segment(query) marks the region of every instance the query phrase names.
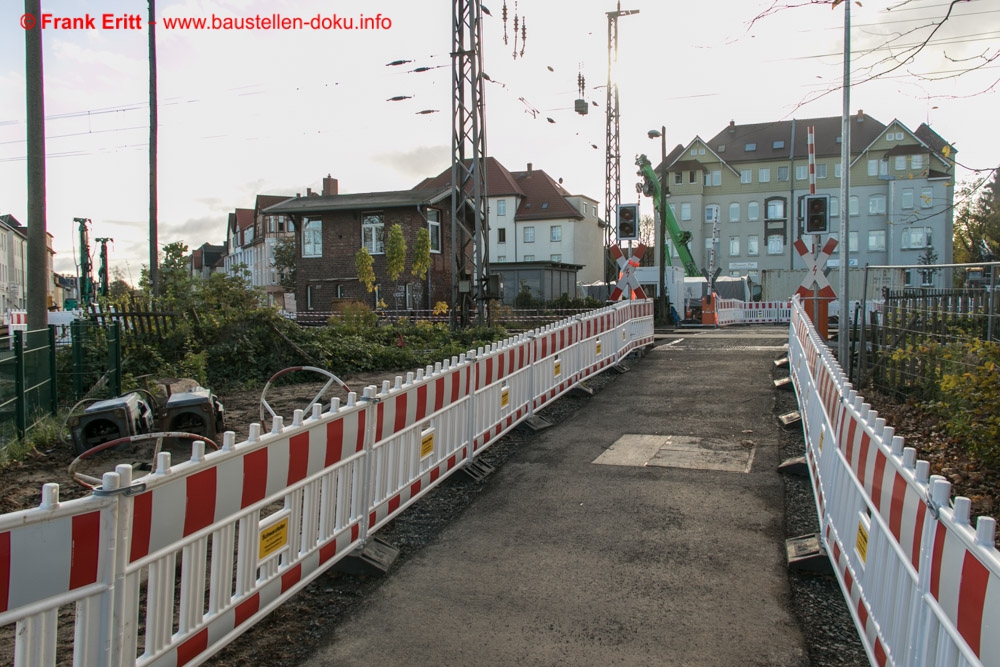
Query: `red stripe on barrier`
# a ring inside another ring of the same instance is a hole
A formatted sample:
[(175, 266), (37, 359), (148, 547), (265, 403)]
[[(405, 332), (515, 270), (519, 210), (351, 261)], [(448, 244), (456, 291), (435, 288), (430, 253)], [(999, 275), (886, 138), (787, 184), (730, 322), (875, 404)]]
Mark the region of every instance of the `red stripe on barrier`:
[(410, 497), (412, 498), (419, 494), (421, 490), (422, 486), (422, 480), (418, 479), (410, 485)]
[(451, 402), (453, 403), (458, 401), (460, 394), (461, 384), (461, 371), (458, 371), (452, 374), (452, 385)]
[(130, 562), (134, 562), (148, 554), (151, 532), (152, 498), (153, 493), (149, 492), (135, 496), (133, 503), (133, 521), (130, 552)]
[(864, 432), (861, 439), (858, 466), (857, 467), (857, 478), (863, 486), (865, 482), (869, 447), (871, 443), (871, 439), (867, 432)]
[(0, 533), (0, 613), (5, 612), (8, 607), (11, 561), (11, 546), (10, 544), (11, 536), (10, 532)]
[(186, 480), (186, 497), (184, 531), (184, 537), (213, 524), (215, 512), (217, 479), (217, 468), (213, 467), (190, 476)]
[(319, 555), (319, 559), (320, 565), (322, 565), (332, 558), (337, 553), (337, 539), (335, 538), (320, 548)]
[(309, 444), (309, 432), (304, 432), (291, 437), (289, 445), (289, 460), (287, 480), (287, 485), (291, 485), (305, 478), (308, 472)]
[(935, 524), (935, 531), (932, 558), (931, 582), (930, 591), (933, 597), (939, 601), (939, 592), (941, 580), (941, 572), (946, 531), (940, 524)]
[(833, 547), (834, 561), (839, 564), (841, 554), (841, 550), (838, 542), (834, 542)]
[(324, 463), (324, 467), (328, 467), (333, 465), (341, 460), (343, 456), (344, 419), (337, 419), (327, 424), (327, 431), (326, 454)]
[(375, 441), (378, 442), (382, 440), (383, 432), (383, 427), (385, 408), (386, 403), (384, 401), (377, 404), (376, 413), (376, 430)]
[(377, 514), (375, 511), (371, 511), (369, 517), (369, 528), (373, 528), (376, 523), (377, 519)]
[(71, 567), (69, 585), (70, 590), (94, 583), (97, 579), (101, 532), (100, 527), (100, 512), (92, 512), (87, 514), (72, 517), (72, 538)]
[(877, 637), (874, 648), (874, 656), (878, 667), (884, 667), (887, 663), (887, 657), (885, 649), (880, 640)]
[(493, 380), (493, 358), (487, 358), (485, 362), (486, 370), (486, 381), (485, 385), (481, 385), (476, 388), (487, 385), (492, 384)]
[(181, 667), (194, 659), (207, 649), (208, 645), (208, 628), (206, 627), (178, 646), (177, 651), (177, 667)]
[(857, 612), (859, 619), (860, 625), (863, 630), (866, 627), (868, 619), (868, 612), (864, 604), (863, 599), (859, 598), (857, 605)]
[(844, 574), (845, 586), (848, 592), (848, 596), (850, 593), (853, 589), (853, 578), (849, 570), (845, 569)]
[(243, 456), (243, 479), (241, 509), (261, 500), (265, 497), (268, 465), (268, 449), (261, 449)]
[(898, 543), (900, 539), (903, 509), (907, 484), (905, 479), (896, 472), (894, 476), (890, 507), (889, 526), (891, 532)]
[(355, 452), (360, 452), (363, 450), (365, 441), (365, 434), (367, 414), (365, 411), (357, 412), (357, 418), (358, 422), (357, 425), (356, 448)]
[(544, 335), (541, 339), (541, 358), (545, 358), (547, 355), (547, 341), (548, 337)]
[(876, 453), (876, 457), (873, 477), (871, 497), (877, 511), (881, 512), (882, 492), (886, 462), (886, 458), (880, 449)]
[(302, 564), (301, 561), (281, 576), (281, 592), (284, 593), (300, 581), (302, 573)]
[(445, 398), (444, 392), (445, 378), (440, 376), (435, 382), (435, 399), (434, 410), (435, 412), (441, 410), (444, 404)]
[(987, 586), (989, 582), (989, 570), (970, 552), (966, 551), (962, 569), (958, 606), (957, 628), (977, 657), (980, 657), (980, 652), (983, 616)]
[(519, 369), (525, 367), (525, 358), (526, 346), (522, 345), (519, 351)]
[(351, 528), (351, 542), (357, 541), (360, 533), (360, 528), (359, 524), (355, 523)]
[(260, 594), (257, 592), (247, 599), (238, 604), (235, 609), (234, 627), (237, 627), (243, 623), (259, 611), (260, 603)]
[(399, 507), (401, 503), (401, 497), (399, 493), (390, 499), (388, 503), (388, 510), (389, 514), (394, 513)]
[(917, 505), (917, 515), (915, 525), (913, 540), (913, 544), (911, 552), (911, 562), (914, 568), (919, 572), (920, 568), (919, 558), (922, 539), (922, 533), (924, 525), (927, 506), (922, 502)]
[(418, 386), (417, 391), (416, 420), (423, 420), (427, 415), (427, 402), (428, 386), (426, 383)]
[(448, 458), (447, 463), (447, 469), (450, 470), (455, 466), (457, 460), (455, 455), (453, 455)]
[(858, 425), (857, 420), (850, 414), (849, 421), (848, 434), (846, 440), (846, 447), (845, 456), (847, 460), (848, 466), (853, 467), (852, 459), (855, 431)]
[(396, 397), (394, 430), (393, 434), (396, 434), (400, 432), (406, 427), (407, 417), (408, 397), (408, 393), (401, 393)]
[(440, 468), (436, 467), (430, 471), (430, 481), (432, 484), (439, 478), (440, 474)]

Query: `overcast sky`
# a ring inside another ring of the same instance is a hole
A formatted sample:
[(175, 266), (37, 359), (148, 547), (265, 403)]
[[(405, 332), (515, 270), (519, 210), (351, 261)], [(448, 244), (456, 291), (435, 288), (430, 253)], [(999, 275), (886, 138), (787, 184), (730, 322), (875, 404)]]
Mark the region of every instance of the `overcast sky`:
[[(341, 193), (405, 189), (449, 166), (451, 120), (451, 1), (441, 0), (158, 0), (157, 59), (159, 99), (159, 242), (223, 243), (227, 214), (237, 207), (252, 207), (256, 193), (292, 195), (319, 188), (327, 173), (339, 179)], [(669, 146), (713, 136), (734, 119), (738, 124), (840, 115), (844, 8), (789, 0), (794, 5), (750, 24), (752, 19), (773, 4), (770, 0), (630, 0), (621, 6), (641, 13), (619, 19), (618, 79), (621, 103), (622, 201), (636, 200), (634, 155), (645, 151), (657, 163), (661, 144), (646, 137), (647, 130), (666, 125)], [(43, 30), (47, 132), (47, 228), (55, 237), (56, 271), (75, 274), (77, 261), (75, 216), (93, 219), (91, 237), (112, 237), (112, 263), (133, 283), (148, 260), (148, 74), (145, 0), (42, 0), (42, 11), (60, 17), (95, 17), (95, 30)], [(513, 171), (530, 163), (562, 181), (570, 192), (604, 201), (608, 12), (616, 9), (614, 1), (508, 0), (508, 43), (504, 44), (503, 0), (488, 0), (484, 28), (488, 151)], [(912, 130), (926, 121), (958, 150), (960, 182), (1000, 163), (1000, 142), (996, 130), (1000, 60), (958, 78), (955, 74), (1000, 51), (1000, 6), (993, 0), (972, 0), (956, 4), (951, 18), (918, 57), (880, 80), (852, 87), (851, 105), (887, 124), (896, 117)], [(0, 209), (27, 223), (23, 4), (6, 0), (0, 8)], [(941, 18), (950, 4), (943, 0), (869, 0), (852, 8), (854, 80), (860, 82), (876, 63), (928, 38), (930, 20)], [(353, 17), (381, 15), (382, 30), (166, 30), (164, 18), (207, 17)], [(141, 30), (102, 30), (102, 14), (142, 16)], [(573, 110), (582, 73), (590, 114), (580, 117)], [(514, 16), (527, 25), (525, 43), (513, 41)]]

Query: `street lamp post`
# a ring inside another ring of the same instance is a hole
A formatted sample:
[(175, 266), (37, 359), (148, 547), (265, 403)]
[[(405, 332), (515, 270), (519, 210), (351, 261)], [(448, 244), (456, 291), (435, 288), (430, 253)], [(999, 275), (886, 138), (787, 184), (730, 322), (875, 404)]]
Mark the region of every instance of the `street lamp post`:
[(667, 192), (666, 173), (666, 143), (665, 126), (661, 126), (660, 130), (651, 130), (647, 133), (650, 138), (660, 137), (661, 139), (660, 188), (659, 214), (660, 218), (660, 237), (658, 253), (659, 263), (659, 290), (662, 318), (665, 321), (669, 319), (666, 307), (665, 269), (666, 261), (666, 242), (667, 232), (665, 218)]

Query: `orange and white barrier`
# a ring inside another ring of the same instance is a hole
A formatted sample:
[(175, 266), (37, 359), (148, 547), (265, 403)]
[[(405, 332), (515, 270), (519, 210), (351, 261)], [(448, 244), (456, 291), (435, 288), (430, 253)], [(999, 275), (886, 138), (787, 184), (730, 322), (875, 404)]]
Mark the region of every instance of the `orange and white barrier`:
[(929, 475), (929, 464), (916, 460), (916, 454), (849, 384), (838, 363), (815, 330), (798, 299), (794, 299), (789, 341), (790, 370), (803, 416), (807, 458), (821, 526), (821, 535), (872, 665), (1000, 665), (1000, 554), (994, 546), (995, 520), (979, 516), (974, 529), (970, 523), (968, 498), (950, 498), (950, 485), (941, 477)]
[[(0, 517), (0, 625), (17, 624), (14, 654), (0, 657), (0, 663), (22, 667), (53, 664), (171, 666), (201, 664), (341, 559), (363, 547), (371, 534), (495, 442), (498, 437), (585, 378), (652, 340), (652, 302), (624, 302), (421, 369), (347, 400), (295, 411), (291, 424), (276, 416), (268, 433), (255, 423), (242, 443), (227, 431), (221, 450), (206, 453), (204, 443), (195, 441), (189, 461), (173, 462), (169, 453), (160, 453), (155, 471), (133, 481), (131, 465), (104, 475), (102, 488), (91, 497), (59, 503), (57, 485), (45, 485), (41, 507)], [(58, 644), (57, 623), (73, 623), (75, 641), (69, 647)]]

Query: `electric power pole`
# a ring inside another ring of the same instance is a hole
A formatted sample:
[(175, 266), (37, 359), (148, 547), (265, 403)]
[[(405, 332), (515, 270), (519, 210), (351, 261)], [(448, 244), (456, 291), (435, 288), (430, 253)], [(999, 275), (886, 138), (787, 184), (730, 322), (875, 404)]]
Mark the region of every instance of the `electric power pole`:
[(608, 22), (608, 73), (606, 115), (606, 178), (605, 215), (607, 225), (605, 229), (605, 275), (610, 289), (610, 277), (616, 269), (615, 262), (611, 261), (610, 250), (613, 238), (617, 242), (614, 219), (620, 200), (620, 152), (619, 129), (619, 98), (617, 85), (613, 76), (618, 57), (618, 29), (617, 22), (619, 17), (638, 14), (639, 10), (621, 10), (620, 1), (615, 12), (607, 12)]
[(487, 278), (489, 274), (488, 229), (485, 110), (482, 43), (482, 0), (453, 0), (452, 97), (453, 124), (452, 129), (452, 184), (453, 192), (451, 213), (452, 235), (452, 320), (454, 324), (468, 324), (474, 304), (477, 322), (483, 322)]
[(149, 277), (151, 294), (155, 298), (159, 293), (158, 264), (157, 189), (157, 131), (158, 119), (156, 73), (155, 22), (155, 0), (148, 0), (148, 48), (149, 70), (149, 110), (150, 116), (149, 129)]
[(25, 0), (24, 7), (25, 16), (36, 17), (35, 25), (25, 30), (26, 112), (27, 135), (27, 264), (25, 277), (27, 319), (28, 331), (43, 329), (48, 325), (48, 292), (52, 279), (48, 269), (48, 255), (46, 209), (45, 121), (44, 110), (43, 56), (41, 27), (39, 23), (41, 16), (40, 0)]

